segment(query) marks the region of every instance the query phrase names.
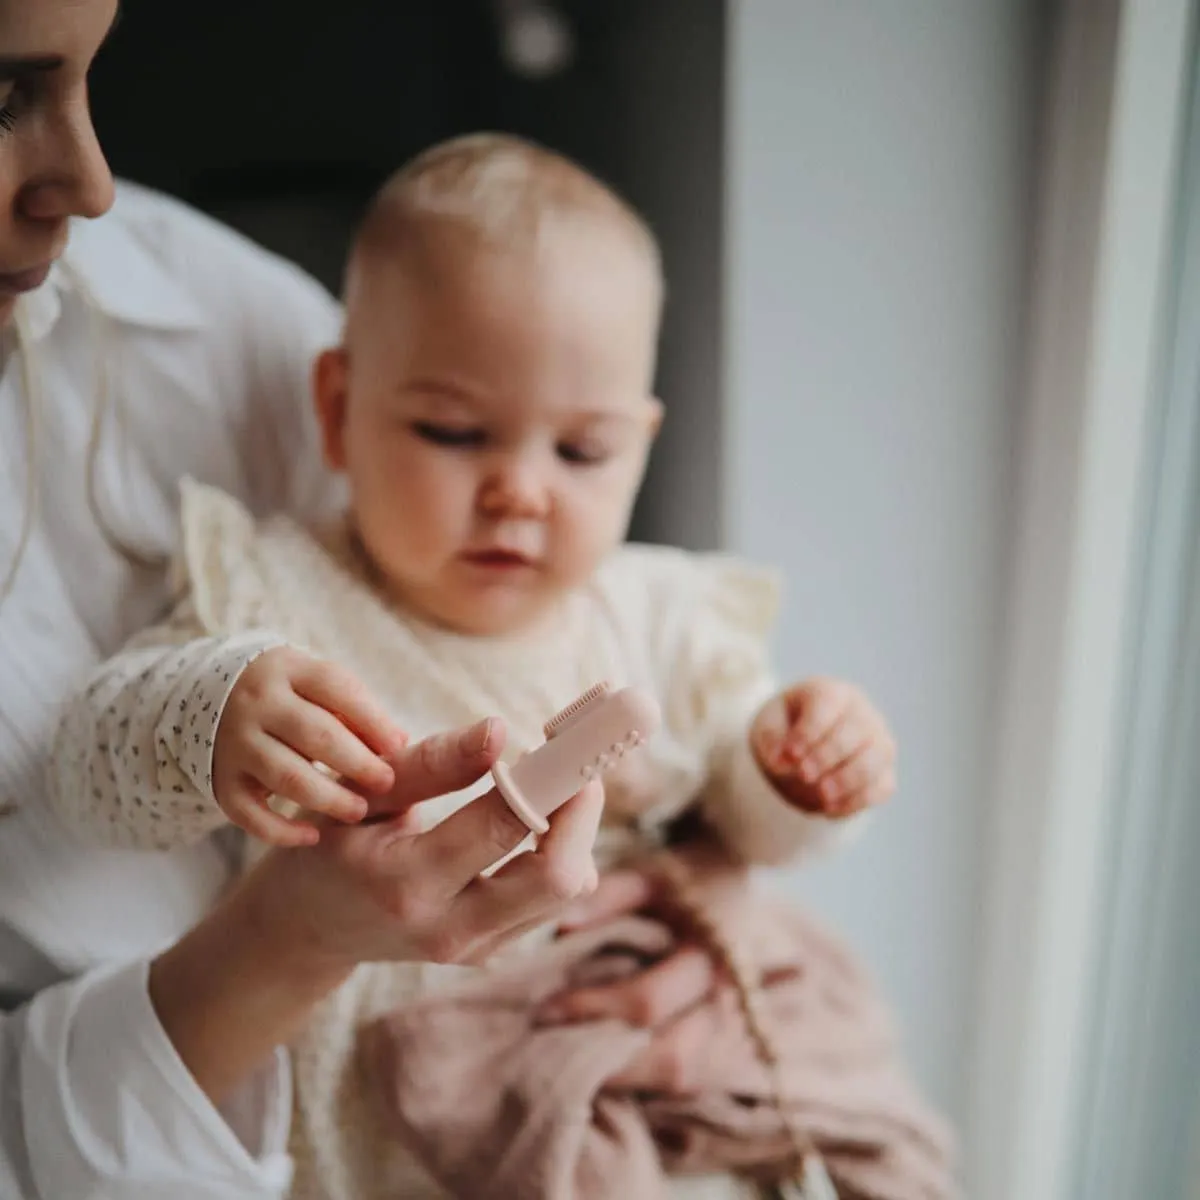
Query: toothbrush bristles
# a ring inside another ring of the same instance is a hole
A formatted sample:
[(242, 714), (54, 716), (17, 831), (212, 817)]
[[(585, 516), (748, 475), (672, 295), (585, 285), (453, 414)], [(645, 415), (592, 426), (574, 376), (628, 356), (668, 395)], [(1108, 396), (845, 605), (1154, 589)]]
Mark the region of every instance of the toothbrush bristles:
[(546, 722), (544, 726), (544, 735), (548, 741), (557, 730), (573, 718), (583, 709), (596, 700), (606, 695), (610, 691), (610, 686), (607, 681), (603, 681), (590, 688), (575, 700), (562, 709)]

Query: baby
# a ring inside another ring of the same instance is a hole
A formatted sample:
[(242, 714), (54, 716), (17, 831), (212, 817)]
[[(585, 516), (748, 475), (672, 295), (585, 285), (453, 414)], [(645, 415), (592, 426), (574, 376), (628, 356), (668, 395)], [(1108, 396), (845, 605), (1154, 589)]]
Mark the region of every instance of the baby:
[[(375, 199), (356, 238), (347, 272), (345, 341), (319, 357), (313, 381), (325, 459), (350, 483), (346, 518), (309, 530), (282, 515), (259, 522), (227, 495), (191, 481), (183, 486), (179, 606), (167, 624), (144, 635), (101, 671), (62, 722), (50, 792), (71, 826), (107, 844), (161, 849), (204, 837), (231, 821), (263, 842), (298, 846), (320, 836), (310, 813), (353, 822), (367, 814), (366, 794), (389, 791), (389, 722), (418, 737), (495, 712), (505, 719), (508, 762), (542, 741), (542, 722), (598, 680), (643, 686), (661, 701), (665, 728), (606, 780), (606, 817), (597, 852), (602, 866), (647, 848), (680, 815), (693, 809), (732, 853), (751, 863), (781, 863), (832, 844), (860, 812), (891, 795), (893, 743), (883, 720), (856, 688), (822, 679), (779, 690), (771, 677), (765, 645), (778, 604), (771, 577), (726, 557), (622, 544), (663, 408), (651, 393), (663, 287), (658, 249), (645, 223), (606, 187), (566, 159), (508, 136), (476, 135), (432, 148), (392, 178)], [(465, 968), (365, 966), (324, 1006), (294, 1052), (297, 1092), (295, 1196), (335, 1200), (441, 1195), (406, 1154), (380, 1134), (352, 1069), (356, 1028)], [(451, 797), (426, 819), (441, 818), (475, 792)]]

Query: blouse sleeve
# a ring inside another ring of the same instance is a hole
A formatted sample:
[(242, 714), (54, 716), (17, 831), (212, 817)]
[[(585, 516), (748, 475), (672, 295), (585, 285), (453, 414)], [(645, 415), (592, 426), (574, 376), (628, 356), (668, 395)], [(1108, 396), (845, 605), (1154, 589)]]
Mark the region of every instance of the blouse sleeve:
[[(0, 1194), (8, 1200), (198, 1200), (282, 1200), (290, 1184), (292, 1165), (287, 1153), (291, 1084), (286, 1053), (281, 1051), (231, 1099), (227, 1113), (213, 1106), (183, 1066), (154, 1013), (147, 990), (147, 967), (144, 962), (98, 970), (39, 993), (20, 1010), (0, 1015)], [(114, 1087), (114, 1079), (136, 1081), (136, 1086)]]

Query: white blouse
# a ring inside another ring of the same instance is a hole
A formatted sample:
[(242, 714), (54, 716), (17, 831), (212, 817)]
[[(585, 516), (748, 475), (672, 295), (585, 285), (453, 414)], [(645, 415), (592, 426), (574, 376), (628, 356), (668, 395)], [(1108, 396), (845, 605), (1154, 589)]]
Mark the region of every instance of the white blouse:
[[(229, 863), (211, 839), (168, 854), (87, 849), (71, 841), (45, 804), (44, 768), (61, 706), (93, 668), (168, 606), (165, 563), (177, 539), (179, 480), (186, 475), (220, 486), (261, 514), (277, 508), (311, 516), (325, 511), (337, 491), (315, 455), (315, 424), (307, 401), (312, 355), (338, 337), (338, 305), (304, 273), (173, 200), (122, 183), (113, 212), (95, 222), (75, 224), (69, 250), (43, 287), (20, 301), (17, 327), (5, 330), (0, 341), (0, 582), (7, 576), (29, 514), (33, 519), (11, 591), (0, 605), (0, 942), (0, 999), (21, 997), (72, 975), (0, 1021), (0, 1196), (22, 1200), (159, 1197), (199, 1200), (279, 1197), (288, 1187), (287, 1133), (291, 1086), (282, 1057), (222, 1115), (206, 1099), (180, 1064), (149, 1006), (145, 959), (193, 925), (228, 879)], [(150, 563), (139, 567), (110, 537)]]

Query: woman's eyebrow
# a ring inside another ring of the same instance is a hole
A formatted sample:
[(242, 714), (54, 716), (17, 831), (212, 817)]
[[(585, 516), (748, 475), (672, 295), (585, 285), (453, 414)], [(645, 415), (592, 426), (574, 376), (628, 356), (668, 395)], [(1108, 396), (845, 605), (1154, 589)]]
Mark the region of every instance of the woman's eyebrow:
[(0, 56), (0, 81), (7, 82), (33, 74), (49, 73), (60, 69), (66, 60), (61, 56), (53, 55), (34, 55), (32, 56)]
[[(66, 61), (63, 55), (36, 55), (20, 56), (0, 56), (0, 82), (8, 82), (25, 77), (31, 74), (47, 74), (61, 69)], [(123, 16), (123, 7), (118, 3), (111, 22), (105, 34), (106, 43), (120, 23)]]

